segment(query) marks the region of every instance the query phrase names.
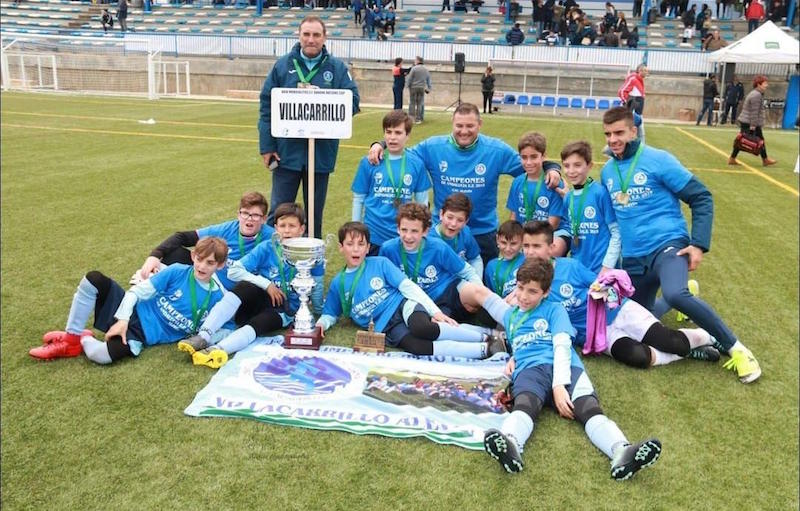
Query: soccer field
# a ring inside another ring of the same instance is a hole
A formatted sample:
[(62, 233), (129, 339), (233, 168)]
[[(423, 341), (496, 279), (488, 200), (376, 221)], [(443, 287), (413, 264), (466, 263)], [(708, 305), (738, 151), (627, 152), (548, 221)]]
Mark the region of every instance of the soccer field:
[[(99, 367), (82, 356), (44, 364), (26, 354), (48, 330), (63, 329), (75, 287), (84, 273), (96, 268), (124, 284), (157, 244), (172, 233), (233, 219), (242, 192), (256, 189), (269, 197), (270, 179), (258, 153), (257, 103), (190, 100), (165, 100), (2, 93), (1, 254), (2, 505), (4, 509), (460, 509), (798, 509), (798, 175), (792, 172), (798, 152), (798, 132), (766, 130), (768, 154), (780, 163), (763, 169), (758, 157), (741, 153), (739, 168), (725, 165), (736, 129), (647, 123), (647, 144), (672, 151), (714, 193), (715, 217), (712, 247), (695, 275), (702, 293), (757, 357), (764, 373), (757, 383), (745, 386), (719, 364), (684, 361), (646, 371), (629, 368), (604, 357), (585, 361), (607, 415), (634, 441), (655, 435), (663, 442), (663, 456), (656, 465), (623, 484), (610, 479), (608, 459), (591, 445), (580, 426), (545, 410), (525, 451), (525, 471), (511, 477), (485, 454), (418, 439), (406, 440), (283, 427), (249, 421), (189, 418), (182, 412), (214, 372), (194, 365), (173, 344), (146, 349), (138, 359)], [(483, 132), (515, 145), (520, 134), (533, 129), (546, 134), (550, 158), (557, 158), (565, 142), (586, 138), (594, 147), (596, 177), (602, 164), (604, 139), (599, 119), (485, 115)], [(342, 141), (336, 170), (330, 182), (322, 231), (333, 232), (350, 217), (352, 177), (370, 142), (382, 138), (381, 119), (386, 110), (368, 109), (354, 118), (353, 139)], [(429, 111), (424, 124), (414, 127), (410, 143), (450, 131), (449, 114)], [(355, 328), (339, 324), (326, 335), (326, 343), (351, 346)], [(331, 249), (326, 283), (343, 265), (340, 255)], [(499, 204), (504, 205), (511, 179), (501, 179)], [(674, 311), (663, 320), (676, 327)]]

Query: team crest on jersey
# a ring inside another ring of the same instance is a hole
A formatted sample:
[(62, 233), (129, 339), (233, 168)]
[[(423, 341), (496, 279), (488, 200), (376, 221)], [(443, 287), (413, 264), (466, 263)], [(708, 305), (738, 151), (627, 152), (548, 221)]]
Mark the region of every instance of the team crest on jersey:
[(413, 177), (409, 174), (406, 174), (403, 178), (403, 182), (406, 186), (410, 186), (412, 182)]
[(548, 328), (548, 323), (546, 319), (540, 318), (535, 321), (533, 325), (534, 330), (538, 336), (544, 336)]
[(332, 82), (333, 78), (333, 74), (330, 70), (326, 70), (323, 74), (323, 79), (327, 82)]
[(479, 163), (475, 168), (475, 172), (477, 175), (481, 175), (485, 174), (486, 170), (486, 166), (482, 163)]
[(448, 164), (447, 161), (443, 160), (439, 162), (439, 169), (442, 173), (446, 172), (448, 168)]
[(434, 265), (428, 265), (425, 269), (425, 273), (426, 277), (431, 278), (433, 278), (438, 274)]
[(177, 289), (169, 298), (170, 301), (176, 301), (180, 300), (183, 294), (181, 289)]
[(634, 183), (638, 185), (644, 185), (647, 181), (647, 177), (645, 173), (643, 172), (638, 172), (634, 175), (633, 179)]
[(571, 297), (574, 291), (573, 287), (569, 283), (565, 283), (560, 286), (559, 291), (562, 296), (567, 297)]
[(373, 290), (378, 290), (382, 288), (383, 288), (384, 284), (383, 279), (379, 277), (375, 277), (370, 280), (370, 285)]
[(539, 207), (543, 208), (547, 208), (549, 205), (549, 200), (546, 196), (542, 196), (537, 199), (537, 203)]
[(591, 219), (595, 218), (596, 214), (596, 213), (595, 209), (591, 206), (587, 206), (584, 210), (584, 217), (587, 219)]
[(379, 185), (381, 184), (383, 180), (383, 176), (382, 172), (376, 172), (374, 176), (374, 180), (377, 185)]

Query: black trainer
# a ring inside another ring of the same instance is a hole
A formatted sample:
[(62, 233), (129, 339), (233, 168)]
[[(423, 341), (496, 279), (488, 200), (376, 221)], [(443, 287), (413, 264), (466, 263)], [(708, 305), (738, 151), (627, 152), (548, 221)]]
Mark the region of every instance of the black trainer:
[(523, 470), (524, 465), (515, 442), (500, 431), (496, 429), (490, 429), (486, 431), (484, 438), (484, 447), (486, 452), (493, 458), (498, 461), (505, 470), (510, 473), (516, 473)]
[(204, 349), (209, 346), (208, 342), (202, 337), (198, 335), (195, 335), (181, 340), (178, 344), (178, 349), (192, 355), (196, 352)]
[(714, 346), (708, 345), (691, 349), (687, 357), (693, 359), (702, 361), (715, 362), (720, 361), (720, 353)]
[(654, 438), (619, 449), (617, 453), (612, 460), (611, 476), (616, 480), (620, 481), (628, 479), (640, 470), (653, 464), (657, 461), (661, 453), (661, 442)]

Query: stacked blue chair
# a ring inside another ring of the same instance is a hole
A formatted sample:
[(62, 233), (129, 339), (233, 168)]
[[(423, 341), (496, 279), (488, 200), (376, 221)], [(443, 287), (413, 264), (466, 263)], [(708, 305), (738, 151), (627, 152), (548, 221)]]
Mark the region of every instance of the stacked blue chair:
[(552, 96), (545, 96), (543, 105), (546, 107), (550, 107), (555, 106), (555, 98)]
[(537, 107), (542, 106), (542, 97), (537, 95), (531, 96), (529, 105)]
[(529, 104), (529, 100), (528, 96), (523, 94), (519, 96), (517, 100), (517, 104), (521, 106), (526, 106)]
[(573, 108), (582, 108), (583, 104), (583, 102), (582, 98), (576, 97), (575, 97), (571, 99), (570, 103), (570, 107)]
[(610, 108), (610, 101), (607, 99), (600, 99), (598, 103), (598, 109), (602, 110), (606, 110)]
[(565, 108), (569, 106), (569, 99), (566, 97), (559, 97), (557, 103), (557, 107), (561, 108)]
[(584, 104), (584, 108), (589, 109), (596, 109), (597, 107), (597, 103), (595, 99), (593, 98), (587, 98)]

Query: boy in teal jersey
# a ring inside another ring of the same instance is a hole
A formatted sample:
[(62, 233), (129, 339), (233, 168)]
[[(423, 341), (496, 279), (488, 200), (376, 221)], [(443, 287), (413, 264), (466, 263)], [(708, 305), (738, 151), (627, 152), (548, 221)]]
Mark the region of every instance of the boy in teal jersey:
[[(345, 267), (331, 280), (322, 315), (317, 322), (323, 333), (332, 327), (340, 316), (348, 317), (361, 328), (366, 328), (373, 320), (375, 332), (385, 332), (387, 344), (417, 355), (430, 355), (457, 356), (471, 358), (485, 358), (504, 350), (503, 342), (488, 335), (476, 336), (474, 331), (459, 325), (444, 313), (422, 289), (410, 279), (393, 263), (383, 256), (367, 257), (370, 238), (369, 230), (361, 222), (347, 222), (338, 231), (339, 249), (345, 260)], [(412, 203), (400, 208), (416, 206)]]
[[(65, 330), (49, 332), (43, 336), (44, 345), (30, 350), (30, 355), (39, 359), (49, 359), (79, 356), (82, 350), (90, 360), (104, 365), (127, 357), (138, 356), (144, 346), (174, 342), (188, 334), (194, 333), (209, 311), (223, 296), (224, 291), (214, 273), (224, 267), (229, 248), (223, 239), (209, 236), (197, 242), (191, 254), (192, 266), (178, 263), (171, 265), (126, 291), (113, 280), (97, 271), (89, 271), (79, 284), (73, 298)], [(92, 332), (84, 328), (94, 311), (94, 327), (105, 333), (105, 342), (95, 339)]]
[(580, 422), (593, 445), (611, 459), (611, 476), (618, 481), (628, 479), (640, 470), (655, 463), (661, 454), (661, 442), (653, 438), (634, 444), (630, 443), (617, 425), (604, 414), (590, 379), (571, 344), (572, 327), (563, 306), (546, 300), (553, 277), (553, 267), (546, 259), (534, 258), (525, 261), (517, 272), (517, 306), (511, 306), (495, 294), (487, 291), (480, 292), (483, 306), (496, 320), (505, 326), (511, 355), (504, 372), (511, 378), (512, 410), (499, 429), (490, 429), (485, 432), (484, 445), (486, 452), (509, 473), (520, 472), (524, 466), (522, 458), (523, 447), (533, 433), (535, 422), (544, 405), (551, 405), (563, 418)]
[(523, 226), (515, 220), (508, 220), (499, 227), (497, 234), (497, 241), (499, 256), (487, 265), (484, 277), (484, 284), (495, 293), (504, 298), (514, 291), (516, 284), (516, 273), (524, 259), (521, 249), (523, 234)]
[(563, 201), (564, 185), (562, 180), (557, 189), (551, 189), (546, 186), (543, 168), (546, 152), (546, 139), (541, 133), (529, 132), (521, 136), (518, 143), (519, 154), (525, 174), (516, 177), (511, 185), (505, 207), (511, 211), (511, 219), (516, 220), (522, 224), (529, 221), (540, 220), (546, 220), (557, 230), (559, 255), (565, 255), (569, 246), (569, 231), (562, 228), (562, 219), (566, 219), (566, 212)]
[(595, 183), (589, 174), (592, 169), (592, 149), (590, 143), (583, 141), (568, 143), (561, 151), (563, 174), (573, 187), (565, 197), (564, 204), (567, 211), (572, 239), (569, 256), (576, 259), (593, 272), (598, 273), (619, 267), (621, 245), (620, 232), (610, 198), (601, 183)]
[(380, 163), (372, 165), (366, 157), (362, 158), (351, 186), (353, 192), (352, 221), (363, 221), (369, 227), (371, 234), (370, 256), (377, 255), (379, 249), (382, 244), (396, 235), (396, 228), (394, 218), (400, 205), (411, 201), (428, 204), (428, 191), (431, 187), (430, 178), (420, 157), (405, 150), (413, 125), (412, 120), (404, 110), (393, 110), (384, 116), (383, 121), (384, 141), (387, 147), (388, 156)]
[(439, 221), (429, 233), (431, 236), (440, 238), (452, 248), (460, 258), (470, 264), (478, 275), (483, 275), (483, 262), (480, 255), (480, 248), (472, 235), (470, 228), (466, 225), (472, 210), (472, 203), (467, 195), (457, 192), (447, 197), (442, 206), (439, 216)]
[[(201, 326), (197, 334), (178, 343), (178, 349), (191, 354), (194, 365), (202, 365), (216, 369), (224, 365), (232, 354), (243, 349), (257, 338), (285, 327), (292, 322), (299, 305), (299, 297), (290, 284), (295, 272), (283, 259), (281, 241), (302, 236), (306, 226), (305, 213), (302, 207), (294, 202), (278, 205), (274, 213), (275, 228), (279, 238), (262, 243), (246, 256), (235, 263), (229, 270), (229, 278), (236, 283), (232, 290), (211, 310), (207, 319)], [(311, 270), (315, 283), (312, 293), (312, 304), (317, 312), (321, 312), (322, 304), (324, 267), (320, 264)], [(232, 318), (239, 328), (215, 344), (210, 343), (212, 338)]]

